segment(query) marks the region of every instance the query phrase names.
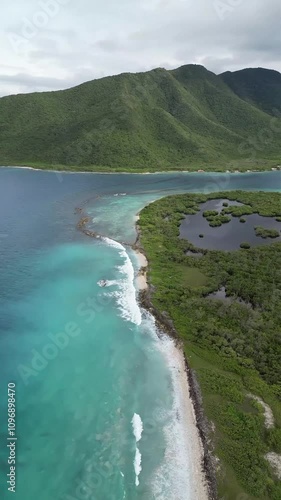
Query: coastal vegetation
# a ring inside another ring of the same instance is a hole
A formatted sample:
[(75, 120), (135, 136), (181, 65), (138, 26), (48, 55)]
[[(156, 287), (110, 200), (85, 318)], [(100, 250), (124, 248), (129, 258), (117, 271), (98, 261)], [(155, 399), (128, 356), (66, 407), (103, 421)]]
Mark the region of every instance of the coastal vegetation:
[(270, 229), (264, 228), (261, 226), (256, 226), (255, 228), (255, 232), (256, 236), (260, 236), (265, 239), (268, 238), (273, 238), (271, 239), (278, 238), (280, 235), (280, 231), (279, 231), (275, 229)]
[[(92, 81), (67, 90), (9, 96), (0, 98), (0, 165), (24, 165), (37, 168), (45, 168), (58, 170), (152, 172), (167, 170), (178, 170), (241, 171), (277, 168), (280, 163), (281, 116), (273, 117), (267, 109), (270, 95), (267, 91), (268, 85), (257, 69), (256, 87), (264, 89), (266, 107), (260, 98), (249, 102), (248, 97), (238, 93), (224, 76), (218, 76), (199, 65), (187, 65), (171, 71), (160, 68), (144, 73), (132, 74), (128, 73)], [(240, 77), (240, 87), (245, 86)], [(268, 80), (272, 76), (268, 70)]]
[(224, 224), (231, 222), (231, 217), (221, 214), (220, 214), (216, 216), (211, 216), (207, 217), (208, 222), (209, 220), (209, 225), (212, 227), (218, 227)]
[(250, 215), (254, 213), (254, 208), (251, 206), (247, 205), (243, 205), (235, 206), (237, 205), (233, 205), (226, 208), (225, 207), (222, 211), (222, 213), (226, 214), (230, 214), (234, 217), (240, 217), (244, 215)]
[[(196, 248), (188, 240), (179, 238), (179, 228), (183, 219), (188, 215), (198, 211), (200, 204), (213, 199), (225, 199), (241, 202), (238, 207), (224, 207), (237, 217), (252, 213), (274, 218), (281, 217), (281, 195), (276, 193), (234, 191), (208, 194), (190, 194), (171, 196), (152, 203), (141, 212), (139, 223), (140, 243), (149, 261), (148, 276), (150, 286), (149, 299), (160, 315), (171, 319), (183, 346), (188, 363), (199, 382), (203, 398), (203, 408), (209, 423), (209, 436), (213, 452), (218, 459), (217, 470), (219, 497), (231, 499), (246, 498), (250, 500), (281, 500), (281, 484), (265, 456), (271, 452), (281, 454), (281, 339), (280, 335), (281, 313), (281, 243), (273, 242), (266, 246), (251, 247), (246, 242), (240, 250), (229, 252)], [(266, 425), (263, 406), (254, 398), (259, 398), (269, 406), (273, 413), (274, 423), (270, 426)], [(226, 298), (218, 299), (209, 296), (220, 290), (225, 290)], [(193, 257), (195, 253), (200, 253), (200, 258)]]
[(204, 211), (203, 213), (203, 217), (207, 218), (219, 215), (219, 212), (215, 210), (207, 210), (209, 211)]
[(222, 225), (223, 223), (227, 223), (231, 221), (231, 218), (225, 215), (224, 216), (224, 212), (220, 213), (218, 211), (214, 210), (208, 210), (203, 212), (203, 215), (210, 224), (208, 224), (212, 227), (218, 227)]

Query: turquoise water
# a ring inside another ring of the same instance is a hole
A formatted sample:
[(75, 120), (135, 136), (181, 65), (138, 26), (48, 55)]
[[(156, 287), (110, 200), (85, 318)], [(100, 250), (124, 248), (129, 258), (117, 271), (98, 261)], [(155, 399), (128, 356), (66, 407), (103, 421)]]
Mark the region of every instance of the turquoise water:
[[(158, 338), (153, 318), (138, 306), (135, 278), (138, 270), (137, 258), (123, 243), (135, 241), (135, 215), (146, 204), (166, 194), (190, 191), (209, 191), (231, 189), (255, 189), (280, 190), (281, 176), (279, 172), (243, 175), (174, 174), (138, 175), (61, 174), (17, 169), (0, 169), (0, 206), (2, 216), (0, 226), (1, 315), (0, 319), (1, 385), (1, 450), (1, 498), (10, 498), (6, 487), (7, 461), (7, 382), (15, 382), (17, 397), (17, 456), (16, 497), (20, 500), (132, 500), (136, 499), (193, 500), (190, 493), (192, 449), (181, 452), (182, 435), (185, 431), (176, 401), (174, 367), (168, 360), (171, 340)], [(74, 212), (79, 206), (92, 218), (91, 227), (108, 238), (96, 240), (87, 237), (75, 229), (80, 216)], [(100, 288), (97, 284), (100, 279), (108, 279), (110, 287)]]

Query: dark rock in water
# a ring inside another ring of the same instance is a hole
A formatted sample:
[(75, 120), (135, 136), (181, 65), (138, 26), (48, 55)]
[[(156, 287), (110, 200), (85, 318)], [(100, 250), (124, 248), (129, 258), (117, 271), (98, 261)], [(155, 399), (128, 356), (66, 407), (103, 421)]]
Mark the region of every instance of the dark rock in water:
[(107, 280), (100, 280), (98, 283), (99, 286), (102, 287), (106, 287), (108, 283)]

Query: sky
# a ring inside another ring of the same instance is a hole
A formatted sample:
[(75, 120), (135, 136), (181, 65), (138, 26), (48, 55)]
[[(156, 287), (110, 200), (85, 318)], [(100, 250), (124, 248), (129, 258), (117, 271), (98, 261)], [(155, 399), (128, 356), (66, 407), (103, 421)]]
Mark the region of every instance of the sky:
[(145, 71), (158, 67), (169, 69), (192, 63), (201, 64), (217, 74), (228, 70), (233, 71), (246, 67), (264, 67), (281, 71), (281, 32), (280, 28), (281, 0), (97, 0), (14, 0), (1, 4), (0, 37), (0, 96), (37, 91), (46, 91), (68, 88), (86, 81), (123, 72), (134, 72)]

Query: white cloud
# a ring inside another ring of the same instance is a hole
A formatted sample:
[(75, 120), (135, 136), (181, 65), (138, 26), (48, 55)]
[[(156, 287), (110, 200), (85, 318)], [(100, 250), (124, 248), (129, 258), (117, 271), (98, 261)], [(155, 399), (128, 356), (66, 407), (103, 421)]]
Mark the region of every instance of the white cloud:
[(169, 68), (189, 63), (199, 63), (216, 72), (239, 69), (243, 67), (261, 66), (281, 70), (280, 56), (281, 42), (279, 23), (281, 11), (280, 0), (221, 0), (171, 0), (106, 0), (102, 2), (94, 0), (42, 0), (14, 0), (3, 5), (1, 9), (0, 52), (0, 95), (15, 93), (48, 90), (68, 87), (87, 80), (126, 71), (140, 71), (162, 66)]

